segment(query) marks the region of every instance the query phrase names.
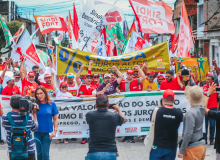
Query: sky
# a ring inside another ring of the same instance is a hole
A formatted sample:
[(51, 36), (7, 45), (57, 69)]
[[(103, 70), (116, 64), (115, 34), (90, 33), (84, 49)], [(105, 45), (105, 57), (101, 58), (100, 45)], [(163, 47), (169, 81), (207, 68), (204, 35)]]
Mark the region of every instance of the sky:
[[(67, 17), (69, 10), (72, 15), (73, 11), (73, 2), (75, 2), (77, 13), (79, 15), (83, 5), (83, 1), (85, 4), (86, 0), (36, 0), (32, 1), (28, 0), (13, 0), (16, 4), (18, 7), (18, 11), (21, 16), (21, 17), (30, 19), (35, 21), (33, 17), (33, 14), (38, 15), (58, 14), (59, 14), (63, 16), (63, 17)], [(129, 4), (128, 0), (117, 0), (117, 3), (116, 0), (97, 0), (99, 1), (111, 4), (114, 4), (122, 9), (129, 26), (129, 28), (132, 23), (134, 18), (133, 13), (133, 11)], [(164, 0), (165, 3), (167, 3), (173, 7), (174, 4), (176, 0)]]

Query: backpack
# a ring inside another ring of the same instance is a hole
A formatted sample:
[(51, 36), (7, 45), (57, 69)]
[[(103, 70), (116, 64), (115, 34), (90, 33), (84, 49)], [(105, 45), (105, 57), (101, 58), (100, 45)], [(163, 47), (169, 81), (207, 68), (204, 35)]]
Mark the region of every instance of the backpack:
[(28, 129), (26, 127), (28, 124), (29, 115), (24, 116), (24, 119), (21, 126), (16, 125), (11, 115), (11, 113), (10, 111), (7, 115), (7, 117), (11, 126), (12, 126), (10, 130), (11, 132), (10, 144), (11, 148), (11, 159), (23, 159), (28, 158)]

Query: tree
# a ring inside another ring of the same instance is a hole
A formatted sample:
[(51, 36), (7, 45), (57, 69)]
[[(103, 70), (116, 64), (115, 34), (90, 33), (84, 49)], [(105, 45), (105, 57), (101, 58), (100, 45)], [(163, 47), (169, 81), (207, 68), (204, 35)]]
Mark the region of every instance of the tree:
[[(12, 36), (18, 31), (22, 24), (22, 22), (16, 21), (12, 21), (10, 22), (6, 22), (6, 24), (8, 27), (12, 35)], [(6, 43), (5, 39), (1, 25), (0, 23), (0, 50), (5, 47)], [(24, 25), (26, 26), (25, 23)]]

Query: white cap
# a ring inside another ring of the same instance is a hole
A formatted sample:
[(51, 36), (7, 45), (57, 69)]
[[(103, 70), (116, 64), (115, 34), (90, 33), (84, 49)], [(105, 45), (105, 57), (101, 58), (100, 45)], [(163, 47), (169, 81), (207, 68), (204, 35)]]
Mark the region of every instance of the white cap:
[(44, 78), (49, 77), (51, 77), (51, 74), (50, 73), (46, 73), (45, 75), (44, 73)]
[(6, 83), (9, 83), (7, 82), (15, 79), (12, 77), (7, 77), (6, 79)]
[(108, 77), (111, 78), (111, 75), (107, 73), (104, 75), (104, 78)]

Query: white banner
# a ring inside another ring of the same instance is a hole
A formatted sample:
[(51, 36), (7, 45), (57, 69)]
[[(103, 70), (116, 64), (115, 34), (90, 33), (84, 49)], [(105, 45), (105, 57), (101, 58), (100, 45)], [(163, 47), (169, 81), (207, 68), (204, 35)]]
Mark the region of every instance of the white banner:
[[(126, 116), (127, 122), (121, 126), (118, 126), (116, 130), (116, 136), (128, 136), (145, 135), (149, 130), (151, 124), (150, 121), (150, 116), (153, 110), (158, 104), (162, 96), (163, 91), (156, 92), (152, 92), (143, 91), (139, 92), (125, 92), (120, 94), (110, 95), (109, 98), (109, 103), (118, 103), (122, 111)], [(83, 99), (53, 99), (55, 102), (59, 111), (59, 123), (58, 130), (56, 138), (84, 138), (89, 137), (89, 127), (87, 124), (85, 119), (87, 112), (96, 110), (95, 105), (95, 98), (87, 98)], [(175, 91), (175, 101), (174, 106), (181, 109), (184, 115), (190, 107), (189, 102), (185, 98), (183, 91)], [(4, 113), (10, 112), (9, 98), (3, 98), (6, 96), (2, 96), (1, 101)], [(182, 123), (179, 129), (179, 133), (182, 133)], [(2, 129), (2, 136), (4, 139), (4, 132)]]

